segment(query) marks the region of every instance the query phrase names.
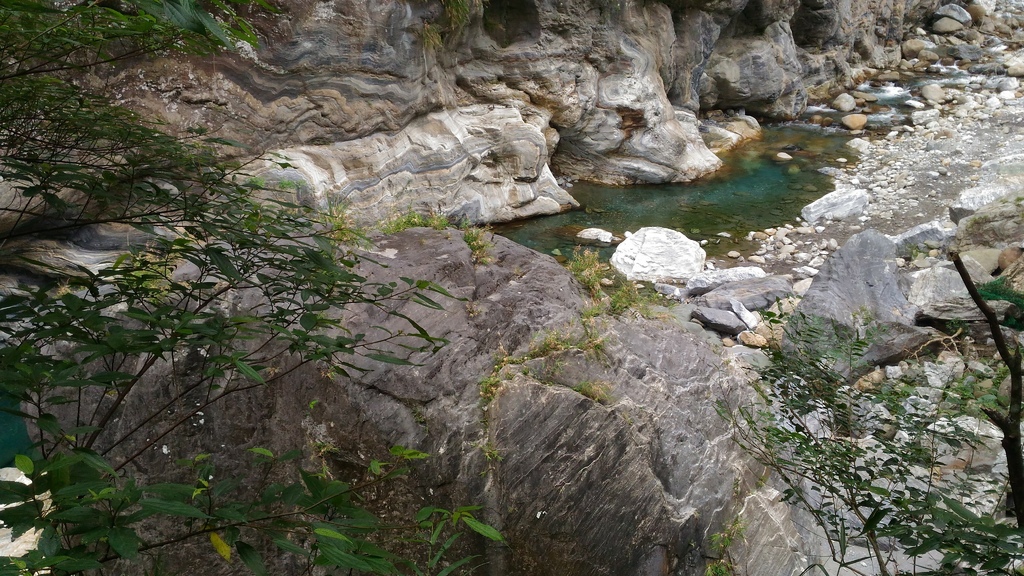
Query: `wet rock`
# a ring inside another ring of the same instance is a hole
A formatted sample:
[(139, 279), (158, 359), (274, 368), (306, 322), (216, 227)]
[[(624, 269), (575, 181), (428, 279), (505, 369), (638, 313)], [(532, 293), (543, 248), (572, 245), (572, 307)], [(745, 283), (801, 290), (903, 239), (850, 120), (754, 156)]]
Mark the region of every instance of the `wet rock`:
[(691, 240), (681, 233), (671, 229), (645, 226), (625, 239), (617, 248), (610, 260), (611, 265), (625, 275), (627, 279), (660, 282), (683, 283), (703, 270), (706, 254), (697, 242)]
[(868, 118), (865, 114), (849, 114), (841, 118), (841, 122), (843, 126), (850, 130), (861, 130), (867, 125)]
[(804, 207), (801, 211), (802, 218), (809, 223), (813, 224), (821, 220), (842, 220), (861, 215), (868, 204), (868, 195), (866, 190), (858, 189), (845, 189), (832, 192)]
[(974, 44), (960, 44), (962, 45), (952, 46), (947, 50), (947, 54), (951, 57), (960, 60), (967, 60), (976, 61), (981, 59), (984, 55), (984, 51), (981, 47)]
[(598, 228), (587, 228), (577, 233), (576, 237), (583, 240), (586, 240), (609, 244), (612, 243), (615, 238), (611, 232)]
[(862, 138), (854, 138), (844, 144), (848, 147), (853, 149), (862, 154), (866, 153), (867, 151), (871, 149), (872, 145), (870, 141), (866, 139)]

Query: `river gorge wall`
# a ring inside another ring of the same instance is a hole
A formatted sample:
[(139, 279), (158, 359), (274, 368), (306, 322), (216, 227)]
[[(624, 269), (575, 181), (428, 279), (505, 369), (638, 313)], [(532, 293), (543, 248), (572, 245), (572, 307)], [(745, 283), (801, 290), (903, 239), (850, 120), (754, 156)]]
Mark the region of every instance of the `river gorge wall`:
[(467, 0), (468, 15), (458, 22), (449, 8), (457, 2), (383, 0), (303, 1), (289, 2), (279, 15), (253, 15), (264, 40), (258, 50), (243, 45), (235, 55), (186, 61), (159, 60), (126, 67), (104, 79), (123, 102), (159, 116), (175, 126), (201, 127), (288, 162), (288, 167), (265, 165), (264, 178), (297, 186), (306, 200), (324, 207), (345, 206), (358, 221), (369, 222), (410, 210), (462, 217), (476, 223), (501, 222), (568, 209), (576, 204), (554, 176), (613, 184), (687, 182), (716, 170), (722, 164), (700, 139), (700, 112), (739, 108), (768, 119), (790, 119), (803, 112), (810, 90), (824, 91), (848, 81), (860, 69), (899, 62), (902, 32), (923, 21), (940, 0), (742, 0), (645, 2), (637, 0)]

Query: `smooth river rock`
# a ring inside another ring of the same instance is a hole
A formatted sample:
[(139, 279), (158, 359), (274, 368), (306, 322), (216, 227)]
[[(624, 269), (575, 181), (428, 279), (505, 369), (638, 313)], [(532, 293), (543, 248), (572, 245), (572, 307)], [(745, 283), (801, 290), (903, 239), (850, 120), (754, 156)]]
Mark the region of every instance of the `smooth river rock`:
[(696, 241), (691, 240), (678, 231), (657, 227), (645, 227), (635, 232), (619, 244), (610, 260), (610, 264), (630, 280), (676, 283), (683, 283), (703, 270), (706, 257), (706, 253)]
[(860, 189), (844, 189), (832, 192), (805, 206), (801, 211), (801, 217), (810, 224), (814, 224), (821, 220), (842, 220), (860, 215), (868, 205), (869, 196), (866, 190)]

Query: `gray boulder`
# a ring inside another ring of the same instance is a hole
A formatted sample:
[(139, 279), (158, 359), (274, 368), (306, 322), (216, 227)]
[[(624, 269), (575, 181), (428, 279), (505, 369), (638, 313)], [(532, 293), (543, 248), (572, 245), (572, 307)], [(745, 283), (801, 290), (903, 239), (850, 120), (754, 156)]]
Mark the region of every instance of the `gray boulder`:
[(747, 325), (735, 314), (731, 311), (701, 306), (696, 306), (691, 313), (691, 318), (699, 322), (707, 329), (724, 334), (735, 335), (748, 329)]
[[(984, 319), (982, 313), (974, 303), (957, 271), (949, 266), (934, 266), (917, 272), (910, 275), (911, 285), (907, 295), (908, 301), (919, 307), (923, 316), (929, 319), (979, 321)], [(988, 303), (1001, 319), (1019, 314), (1013, 304), (1003, 301), (989, 301)]]
[[(880, 364), (891, 364), (915, 352), (933, 337), (932, 331), (914, 326), (920, 310), (908, 301), (900, 289), (896, 272), (896, 244), (876, 230), (868, 230), (854, 236), (828, 259), (815, 277), (788, 324), (785, 345), (832, 362), (833, 368), (847, 375), (859, 375)], [(859, 338), (866, 339), (866, 348), (851, 361), (848, 353), (850, 343)]]
[(972, 22), (972, 18), (969, 12), (962, 7), (954, 3), (949, 3), (938, 8), (934, 13), (933, 18), (938, 19), (943, 17), (950, 18), (965, 26), (969, 26)]
[(982, 207), (973, 214), (959, 221), (956, 236), (956, 245), (961, 252), (978, 248), (1003, 248), (1011, 244), (1020, 242), (1024, 237), (1024, 220), (1021, 216), (1020, 196), (1013, 194)]
[(940, 249), (946, 248), (955, 236), (957, 230), (953, 227), (947, 228), (941, 223), (937, 221), (930, 221), (916, 226), (896, 236), (887, 236), (896, 244), (896, 255), (903, 257), (911, 257), (914, 250), (926, 251), (933, 248)]
[(704, 271), (690, 278), (686, 283), (686, 289), (690, 295), (700, 295), (727, 283), (766, 277), (767, 273), (761, 268), (754, 266), (738, 266), (736, 267)]
[(984, 49), (976, 44), (962, 44), (960, 45), (952, 46), (947, 49), (947, 55), (958, 60), (967, 60), (976, 61), (981, 59), (984, 55)]
[(975, 213), (981, 208), (1015, 192), (1014, 188), (1004, 184), (983, 184), (963, 191), (949, 208), (950, 219), (957, 224), (963, 219)]
[(733, 302), (739, 302), (748, 310), (762, 310), (768, 308), (780, 300), (791, 296), (793, 292), (792, 280), (787, 276), (774, 275), (760, 278), (755, 278), (730, 282), (721, 285), (694, 300), (697, 305), (724, 310), (733, 310)]

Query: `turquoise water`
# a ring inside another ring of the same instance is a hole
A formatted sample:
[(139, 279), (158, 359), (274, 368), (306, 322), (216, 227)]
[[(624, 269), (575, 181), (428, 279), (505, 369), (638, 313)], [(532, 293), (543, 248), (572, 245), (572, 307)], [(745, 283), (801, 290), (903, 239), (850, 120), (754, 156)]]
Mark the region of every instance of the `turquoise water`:
[[(763, 140), (746, 144), (739, 150), (724, 154), (725, 168), (694, 183), (619, 187), (579, 183), (568, 190), (583, 206), (578, 210), (494, 227), (495, 232), (539, 251), (568, 256), (577, 244), (575, 234), (585, 227), (599, 227), (618, 235), (647, 226), (659, 226), (678, 230), (695, 240), (706, 239), (708, 255), (720, 256), (731, 250), (751, 248), (743, 238), (750, 231), (795, 222), (802, 207), (834, 189), (831, 178), (816, 171), (823, 166), (840, 166), (839, 157), (855, 162), (855, 153), (842, 145), (851, 138), (848, 133), (800, 125), (765, 127)], [(780, 151), (785, 151), (794, 158), (787, 162), (776, 162), (773, 157)], [(599, 249), (606, 260), (614, 251), (614, 246)], [(732, 238), (722, 238), (718, 233), (728, 233)]]
[[(30, 443), (23, 420), (19, 417), (0, 411), (0, 467), (10, 466), (15, 454), (26, 452)], [(0, 408), (7, 409), (18, 409), (17, 402), (7, 399), (0, 399)]]

